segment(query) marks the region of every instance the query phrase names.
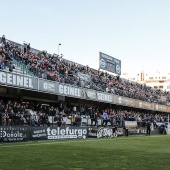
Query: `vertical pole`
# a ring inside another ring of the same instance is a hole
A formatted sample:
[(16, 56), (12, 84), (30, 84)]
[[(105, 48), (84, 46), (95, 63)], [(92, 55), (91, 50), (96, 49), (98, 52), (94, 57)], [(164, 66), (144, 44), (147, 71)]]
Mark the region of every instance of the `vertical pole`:
[(89, 132), (88, 123), (88, 116), (87, 118), (87, 139), (88, 137)]
[(58, 45), (58, 56), (59, 54), (59, 47), (61, 44), (60, 42)]
[(0, 117), (1, 115), (0, 120), (1, 120), (0, 124), (2, 127), (3, 123), (2, 125), (3, 119), (3, 113), (0, 113)]
[(54, 120), (54, 116), (52, 116), (52, 125), (53, 127)]

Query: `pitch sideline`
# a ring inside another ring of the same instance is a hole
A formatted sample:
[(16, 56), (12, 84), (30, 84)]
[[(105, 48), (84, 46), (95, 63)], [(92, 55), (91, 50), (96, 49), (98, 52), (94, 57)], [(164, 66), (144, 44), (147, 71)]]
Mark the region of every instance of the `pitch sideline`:
[[(20, 144), (16, 143), (12, 143), (0, 144), (0, 148), (10, 148), (15, 147), (30, 146), (43, 145), (58, 144), (65, 144), (72, 143), (87, 142), (98, 142), (106, 140), (111, 140), (111, 139), (113, 140), (118, 138), (103, 138), (105, 139), (101, 138), (103, 139), (82, 139), (78, 140), (74, 141), (76, 140), (72, 140), (58, 141), (59, 140), (55, 141), (57, 140), (53, 141), (31, 141)], [(148, 137), (148, 136), (132, 136), (134, 137), (130, 136), (132, 137), (122, 137), (117, 139), (119, 139), (128, 140), (136, 138)], [(162, 135), (156, 135), (154, 136), (149, 136), (150, 137), (148, 138), (158, 137), (162, 137)]]

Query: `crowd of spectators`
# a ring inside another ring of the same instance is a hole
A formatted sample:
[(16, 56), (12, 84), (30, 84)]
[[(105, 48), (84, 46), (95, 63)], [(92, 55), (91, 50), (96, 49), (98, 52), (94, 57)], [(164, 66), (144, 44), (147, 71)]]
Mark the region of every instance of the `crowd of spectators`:
[(52, 54), (48, 54), (47, 51), (41, 51), (37, 54), (33, 53), (29, 44), (24, 43), (23, 49), (22, 47), (16, 45), (12, 45), (6, 38), (3, 34), (1, 41), (0, 48), (0, 69), (5, 69), (7, 66), (11, 72), (14, 67), (11, 61), (14, 59), (23, 64), (25, 68), (34, 73), (34, 75), (40, 78), (46, 79), (62, 83), (70, 84), (75, 86), (87, 88), (110, 93), (126, 97), (142, 100), (144, 101), (157, 103), (165, 105), (170, 102), (170, 93), (156, 89), (150, 87), (145, 85), (140, 84), (123, 79), (118, 76), (110, 75), (106, 72), (102, 72), (93, 69), (88, 66), (83, 66), (79, 64), (63, 59), (63, 55)]
[(15, 48), (15, 46), (12, 46), (8, 40), (6, 40), (4, 35), (3, 34), (2, 39), (0, 43), (0, 70), (2, 70), (7, 69), (12, 72), (14, 67), (12, 63), (13, 53), (13, 52)]
[[(5, 102), (1, 99), (0, 102), (0, 115), (1, 125), (8, 126), (21, 126), (25, 125), (30, 126), (42, 126), (46, 125), (48, 126), (53, 125), (62, 126), (66, 126), (65, 118), (70, 119), (71, 124), (68, 126), (81, 126), (82, 118), (87, 118), (91, 121), (91, 125), (98, 126), (99, 119), (102, 123), (101, 126), (107, 126), (110, 121), (110, 126), (114, 126), (123, 127), (124, 125), (124, 121), (137, 121), (138, 127), (145, 127), (147, 121), (150, 121), (156, 125), (156, 122), (168, 122), (168, 117), (162, 114), (153, 114), (139, 111), (120, 109), (107, 108), (95, 107), (80, 106), (72, 105), (69, 103), (60, 102), (54, 106), (51, 106), (47, 104), (38, 103), (34, 102), (20, 102), (9, 100)], [(49, 122), (49, 117), (52, 117), (54, 122)]]

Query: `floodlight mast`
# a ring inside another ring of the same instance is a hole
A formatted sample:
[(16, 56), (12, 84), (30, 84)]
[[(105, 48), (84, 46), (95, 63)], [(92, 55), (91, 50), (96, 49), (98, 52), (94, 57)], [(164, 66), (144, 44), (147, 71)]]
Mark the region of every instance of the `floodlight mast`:
[(58, 46), (58, 56), (59, 54), (59, 46), (61, 46), (61, 43), (59, 43)]

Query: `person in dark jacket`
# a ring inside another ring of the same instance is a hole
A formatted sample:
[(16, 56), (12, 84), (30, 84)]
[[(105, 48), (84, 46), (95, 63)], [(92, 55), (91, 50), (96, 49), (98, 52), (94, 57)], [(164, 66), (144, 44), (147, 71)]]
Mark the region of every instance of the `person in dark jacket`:
[(98, 117), (98, 112), (96, 110), (94, 114), (92, 114), (91, 123), (92, 126), (94, 121), (95, 122), (95, 126), (98, 126), (98, 119), (97, 121)]
[(27, 51), (30, 51), (31, 47), (30, 48), (30, 44), (31, 43), (27, 44)]
[(3, 35), (1, 41), (3, 43), (5, 43), (6, 40), (5, 35)]
[(50, 122), (48, 121), (48, 117), (45, 112), (44, 112), (42, 116), (41, 117), (41, 124), (44, 126), (46, 123), (49, 127), (50, 126)]
[(13, 66), (12, 62), (10, 62), (9, 67), (9, 71), (12, 72), (13, 70), (14, 68), (15, 70), (14, 64)]
[(79, 126), (77, 127), (81, 126), (81, 118), (80, 113), (78, 113), (75, 118), (76, 126)]
[(146, 124), (147, 131), (147, 135), (149, 135), (150, 137), (151, 127), (151, 122), (148, 120)]
[(16, 114), (15, 113), (13, 117), (14, 119), (14, 124), (15, 126), (19, 126), (21, 116), (20, 118), (20, 114), (19, 110)]

